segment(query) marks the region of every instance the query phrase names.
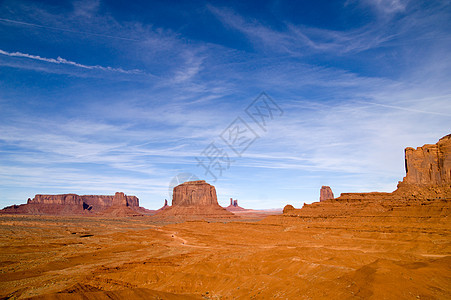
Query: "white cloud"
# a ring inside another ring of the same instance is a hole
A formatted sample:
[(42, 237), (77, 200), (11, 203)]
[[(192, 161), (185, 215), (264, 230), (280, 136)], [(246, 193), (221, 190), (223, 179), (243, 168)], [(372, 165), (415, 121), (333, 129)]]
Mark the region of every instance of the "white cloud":
[(286, 23), (286, 29), (278, 31), (263, 25), (256, 20), (248, 20), (241, 16), (226, 8), (219, 8), (208, 4), (208, 9), (225, 25), (233, 28), (244, 33), (257, 45), (261, 44), (266, 47), (269, 47), (272, 51), (285, 52), (295, 56), (302, 56), (313, 51), (343, 53), (364, 51), (376, 47), (393, 38), (393, 36), (381, 30), (380, 24), (369, 24), (357, 29), (345, 31), (336, 31), (297, 25)]
[(191, 52), (186, 51), (183, 55), (185, 60), (184, 66), (176, 71), (174, 77), (171, 81), (176, 84), (188, 81), (195, 77), (201, 70), (203, 61), (203, 58), (199, 56), (192, 52)]
[(41, 61), (50, 63), (68, 65), (90, 70), (98, 70), (116, 72), (128, 74), (143, 74), (143, 71), (139, 70), (125, 70), (121, 68), (115, 68), (107, 66), (107, 67), (96, 65), (92, 66), (90, 65), (86, 65), (82, 64), (59, 57), (55, 59), (51, 58), (45, 58), (37, 55), (33, 55), (19, 52), (8, 52), (0, 49), (0, 54), (12, 57), (17, 57), (24, 58)]
[(110, 39), (115, 39), (127, 41), (138, 42), (142, 40), (137, 39), (133, 39), (119, 36), (115, 36), (111, 35), (97, 33), (91, 32), (87, 32), (76, 30), (59, 27), (56, 27), (43, 25), (20, 21), (2, 18), (0, 18), (0, 22), (1, 21), (13, 24), (22, 25), (33, 27), (40, 28), (55, 30), (65, 32), (81, 34), (85, 35), (92, 36), (102, 37)]
[(87, 17), (92, 17), (98, 11), (100, 4), (100, 0), (78, 0), (73, 2), (72, 4), (74, 8), (74, 15), (78, 16)]
[(384, 13), (389, 14), (391, 14), (405, 11), (408, 1), (406, 0), (363, 0), (364, 3), (373, 7), (377, 10)]
[[(170, 29), (158, 28), (152, 25), (134, 21), (128, 21), (118, 22), (114, 17), (107, 13), (99, 14), (98, 10), (103, 3), (96, 0), (73, 1), (73, 10), (63, 12), (54, 10), (44, 4), (38, 3), (23, 3), (11, 1), (5, 5), (0, 7), (1, 20), (0, 25), (5, 25), (14, 29), (18, 27), (32, 27), (40, 30), (27, 30), (28, 35), (39, 40), (41, 35), (48, 35), (53, 37), (45, 42), (53, 46), (55, 42), (67, 41), (67, 45), (76, 42), (88, 54), (91, 50), (100, 62), (104, 57), (98, 48), (91, 49), (93, 45), (104, 45), (109, 49), (115, 49), (114, 60), (123, 62), (132, 66), (132, 68), (105, 66), (100, 63), (96, 65), (89, 65), (67, 59), (64, 53), (59, 58), (48, 58), (30, 54), (3, 50), (1, 54), (13, 57), (21, 57), (55, 64), (68, 66), (72, 65), (80, 69), (106, 71), (128, 75), (144, 75), (144, 79), (158, 80), (175, 83), (185, 82), (194, 77), (201, 69), (203, 55), (197, 56), (199, 46), (195, 43), (188, 43)], [(5, 60), (1, 65), (24, 69), (31, 69), (54, 73), (65, 73), (81, 77), (87, 76), (86, 72), (74, 72), (68, 68), (47, 68), (34, 64), (19, 63)], [(18, 14), (22, 17), (16, 20)]]

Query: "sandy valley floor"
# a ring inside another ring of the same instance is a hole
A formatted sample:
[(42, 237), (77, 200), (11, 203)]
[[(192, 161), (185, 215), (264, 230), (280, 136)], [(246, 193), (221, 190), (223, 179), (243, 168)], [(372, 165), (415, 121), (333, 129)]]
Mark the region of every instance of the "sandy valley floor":
[(84, 217), (4, 216), (0, 217), (0, 297), (51, 299), (124, 299), (128, 298), (161, 299), (285, 299), (451, 299), (451, 264), (450, 225), (446, 223), (391, 223), (374, 221), (365, 223), (353, 222), (343, 223), (336, 219), (332, 220), (279, 216), (269, 217), (259, 222), (215, 222), (195, 221), (168, 225), (158, 224), (147, 217), (100, 219)]

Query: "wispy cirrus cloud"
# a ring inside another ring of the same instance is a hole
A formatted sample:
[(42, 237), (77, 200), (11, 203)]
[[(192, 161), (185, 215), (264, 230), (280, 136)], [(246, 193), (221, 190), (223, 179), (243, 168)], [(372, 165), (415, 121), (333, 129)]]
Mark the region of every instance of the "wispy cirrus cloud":
[[(10, 1), (6, 1), (4, 5), (0, 5), (0, 24), (12, 30), (20, 29), (26, 31), (33, 39), (40, 40), (43, 34), (51, 37), (43, 43), (51, 45), (56, 41), (62, 42), (60, 49), (64, 49), (59, 57), (45, 57), (39, 53), (16, 52), (4, 48), (0, 54), (16, 57), (26, 58), (54, 64), (77, 67), (78, 69), (104, 71), (128, 75), (139, 75), (150, 76), (154, 79), (160, 78), (166, 82), (178, 83), (187, 82), (195, 76), (201, 68), (203, 57), (198, 54), (198, 46), (195, 42), (187, 45), (181, 37), (170, 29), (158, 27), (137, 21), (128, 21), (120, 22), (110, 14), (99, 12), (100, 1), (74, 1), (63, 11), (49, 9), (48, 5), (36, 3), (25, 3)], [(85, 71), (76, 73), (68, 69), (46, 68), (40, 65), (29, 65), (5, 60), (2, 65), (32, 70), (65, 73), (81, 77), (87, 76)], [(84, 46), (85, 52), (92, 58), (96, 58), (96, 64), (86, 64), (67, 58), (71, 43)], [(105, 57), (102, 53), (108, 52), (114, 48), (115, 59), (122, 67), (107, 66), (103, 61)]]
[(334, 52), (342, 53), (355, 52), (360, 52), (378, 46), (391, 39), (393, 35), (381, 31), (377, 24), (370, 24), (361, 28), (345, 31), (337, 31), (285, 23), (285, 30), (276, 30), (262, 24), (258, 20), (252, 19), (249, 20), (229, 9), (208, 5), (209, 11), (214, 15), (225, 25), (241, 32), (248, 36), (255, 44), (261, 44), (269, 48), (273, 51), (283, 52), (298, 56), (302, 56), (309, 53), (305, 51)]
[(0, 49), (0, 54), (5, 56), (25, 58), (50, 63), (57, 64), (68, 65), (89, 70), (100, 70), (104, 71), (117, 72), (127, 74), (145, 74), (142, 70), (133, 69), (135, 70), (125, 70), (121, 68), (114, 68), (109, 66), (91, 65), (86, 65), (82, 64), (62, 58), (58, 56), (56, 59), (52, 58), (47, 58), (36, 55), (29, 54), (18, 52), (8, 52)]
[[(230, 8), (207, 5), (208, 10), (225, 26), (236, 30), (246, 35), (251, 42), (258, 47), (264, 46), (271, 51), (282, 53), (287, 53), (294, 56), (303, 56), (314, 53), (326, 53), (334, 55), (352, 54), (390, 45), (394, 43), (400, 43), (400, 38), (403, 44), (412, 44), (419, 40), (426, 39), (446, 38), (444, 34), (433, 35), (443, 30), (448, 16), (445, 3), (435, 3), (429, 7), (424, 8), (420, 3), (414, 3), (410, 5), (409, 1), (393, 0), (368, 0), (357, 1), (349, 0), (343, 5), (346, 7), (355, 2), (364, 8), (370, 6), (379, 14), (385, 17), (373, 19), (369, 18), (367, 22), (359, 27), (342, 30), (335, 30), (299, 24), (295, 24), (282, 20), (283, 27), (275, 29), (255, 19), (240, 15)], [(401, 14), (399, 18), (392, 18), (397, 13)], [(436, 26), (430, 27), (433, 23)]]
[(406, 7), (407, 6), (409, 1), (407, 0), (359, 0), (361, 1), (355, 0), (348, 0), (345, 2), (345, 6), (346, 6), (352, 3), (359, 2), (363, 4), (374, 8), (378, 13), (389, 14), (394, 14), (396, 13), (405, 11)]
[(103, 37), (111, 39), (115, 39), (127, 41), (132, 41), (136, 42), (140, 41), (139, 39), (135, 39), (118, 36), (89, 32), (82, 31), (69, 29), (65, 28), (48, 26), (37, 24), (20, 21), (2, 18), (0, 18), (0, 21), (13, 24), (33, 27), (47, 29), (55, 30), (65, 32), (81, 34), (86, 35), (90, 35), (99, 37)]

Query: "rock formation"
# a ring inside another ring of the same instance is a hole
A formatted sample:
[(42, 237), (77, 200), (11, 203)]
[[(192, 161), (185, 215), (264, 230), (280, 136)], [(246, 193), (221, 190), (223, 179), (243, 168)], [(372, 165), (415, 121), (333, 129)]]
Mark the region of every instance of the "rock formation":
[(320, 201), (326, 201), (324, 200), (334, 199), (334, 195), (330, 187), (328, 186), (322, 186), (320, 192)]
[(416, 149), (409, 147), (405, 149), (405, 160), (406, 176), (403, 180), (403, 183), (419, 185), (442, 185), (451, 183), (451, 134), (440, 139), (437, 144), (427, 144)]
[(245, 211), (246, 209), (239, 206), (238, 204), (238, 200), (234, 200), (233, 198), (230, 198), (230, 204), (227, 208), (226, 206), (226, 210), (233, 212), (241, 211)]
[(172, 205), (163, 210), (159, 210), (155, 216), (158, 218), (170, 218), (177, 217), (181, 219), (207, 219), (232, 218), (235, 216), (219, 205), (217, 201), (217, 197), (215, 187), (207, 183), (203, 180), (198, 180), (196, 181), (189, 181), (174, 187)]
[(82, 204), (83, 200), (82, 199), (79, 195), (73, 194), (50, 195), (42, 195), (38, 194), (32, 199), (28, 198), (27, 204), (47, 204), (68, 205), (78, 205)]
[(337, 198), (304, 205), (303, 209), (296, 209), (289, 205), (284, 208), (284, 215), (291, 216), (322, 218), (349, 218), (353, 217), (358, 218), (365, 216), (374, 218), (383, 216), (387, 220), (387, 216), (401, 218), (409, 216), (413, 218), (423, 218), (425, 213), (431, 220), (440, 220), (449, 214), (451, 199), (451, 135), (447, 135), (439, 140), (435, 145), (425, 145), (416, 149), (410, 148), (405, 148), (405, 155), (406, 175), (402, 182), (398, 182), (398, 189), (391, 193), (374, 192), (368, 193), (343, 193)]
[(84, 203), (89, 206), (91, 206), (96, 209), (100, 209), (108, 207), (117, 204), (121, 201), (127, 206), (135, 207), (139, 207), (139, 199), (135, 196), (127, 196), (123, 193), (116, 193), (114, 196), (110, 195), (81, 195), (81, 196), (74, 194), (46, 195), (37, 194), (34, 198), (28, 200), (27, 204), (49, 204), (72, 205), (80, 205)]
[(122, 192), (116, 192), (114, 197), (113, 200), (113, 206), (129, 206), (127, 202), (127, 199), (124, 193)]
[(143, 214), (137, 212), (137, 210), (132, 209), (127, 200), (127, 196), (122, 192), (116, 192), (113, 198), (112, 205), (99, 213), (100, 214), (104, 216), (122, 217), (129, 216), (138, 216)]
[(293, 206), (288, 204), (288, 205), (285, 206), (283, 210), (283, 214), (287, 214), (291, 213), (291, 212), (296, 210)]
[(218, 205), (215, 187), (207, 183), (203, 180), (199, 180), (197, 181), (192, 181), (186, 182), (177, 186), (173, 190), (173, 195), (172, 206), (205, 206)]
[(167, 199), (165, 199), (163, 207), (160, 209), (164, 209), (168, 207), (169, 207)]
[(168, 204), (168, 203), (167, 199), (164, 200), (164, 204), (159, 210), (158, 208), (157, 212), (163, 210), (168, 209), (166, 208), (170, 207)]
[(111, 207), (128, 207), (133, 210), (142, 212), (146, 209), (139, 207), (139, 199), (135, 196), (127, 196), (123, 193), (116, 193), (114, 196), (110, 195), (83, 195), (71, 194), (49, 195), (38, 194), (32, 199), (28, 199), (27, 204), (9, 206), (0, 211), (3, 213), (28, 214), (61, 215), (100, 213)]

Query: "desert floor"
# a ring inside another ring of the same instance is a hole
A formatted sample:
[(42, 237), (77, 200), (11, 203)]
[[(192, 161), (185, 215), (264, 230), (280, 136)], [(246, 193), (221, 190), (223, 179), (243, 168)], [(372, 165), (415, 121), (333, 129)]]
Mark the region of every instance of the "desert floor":
[(449, 224), (408, 223), (404, 222), (392, 223), (374, 221), (360, 222), (280, 216), (271, 216), (261, 221), (206, 222), (194, 221), (176, 224), (160, 224), (147, 217), (116, 218), (12, 216), (0, 215), (0, 298), (75, 299), (274, 299), (451, 299), (451, 253)]

